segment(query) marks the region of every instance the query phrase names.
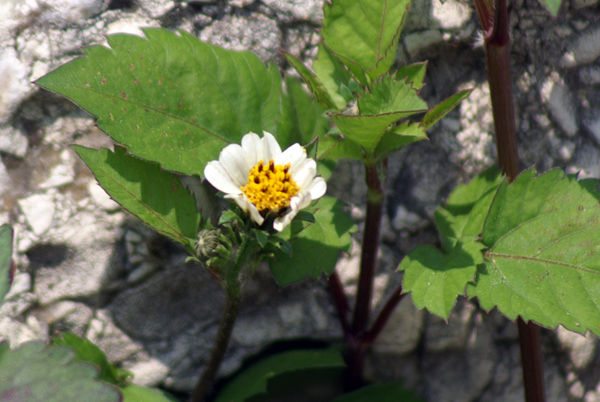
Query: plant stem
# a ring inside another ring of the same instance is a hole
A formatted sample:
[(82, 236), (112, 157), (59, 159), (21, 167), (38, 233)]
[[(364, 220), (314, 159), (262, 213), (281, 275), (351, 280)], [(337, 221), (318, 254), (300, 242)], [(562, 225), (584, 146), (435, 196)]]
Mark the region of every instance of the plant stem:
[(226, 303), (225, 308), (215, 341), (208, 361), (204, 370), (191, 395), (191, 402), (203, 402), (210, 390), (226, 352), (238, 313), (241, 291), (240, 273), (244, 267), (253, 263), (255, 250), (250, 243), (249, 236), (245, 236), (236, 254), (233, 262), (227, 270), (225, 282), (226, 290)]
[(402, 294), (402, 287), (400, 284), (394, 291), (390, 296), (381, 310), (370, 329), (366, 334), (362, 340), (369, 346), (375, 341), (378, 336), (385, 326), (391, 315), (398, 304), (402, 300), (406, 294)]
[(337, 314), (344, 333), (346, 339), (350, 334), (350, 328), (348, 320), (348, 315), (350, 311), (350, 307), (348, 301), (344, 292), (343, 286), (339, 277), (335, 269), (328, 279), (328, 281), (330, 292), (333, 298), (336, 309)]
[(365, 163), (367, 189), (367, 205), (362, 245), (360, 271), (351, 332), (352, 337), (346, 337), (349, 344), (348, 361), (348, 383), (353, 387), (360, 386), (362, 379), (362, 372), (367, 346), (362, 340), (362, 336), (366, 333), (369, 323), (377, 254), (378, 250), (383, 202), (383, 192), (379, 178), (379, 174), (375, 163)]
[[(511, 183), (519, 173), (519, 163), (512, 84), (510, 69), (510, 43), (508, 17), (506, 0), (495, 0), (493, 10), (491, 3), (485, 0), (474, 0), (482, 27), (486, 33), (485, 42), (487, 57), (488, 76), (495, 126), (497, 151), (499, 164)], [(518, 323), (521, 355), (525, 393), (525, 401), (530, 402), (545, 402), (544, 380), (539, 327), (532, 323), (527, 324), (519, 318)], [(489, 14), (494, 16), (493, 25), (490, 26)]]

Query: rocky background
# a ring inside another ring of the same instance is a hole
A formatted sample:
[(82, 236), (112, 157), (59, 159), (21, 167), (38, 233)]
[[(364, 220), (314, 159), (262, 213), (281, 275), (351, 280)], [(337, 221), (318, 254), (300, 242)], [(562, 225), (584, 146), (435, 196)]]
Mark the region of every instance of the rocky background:
[[(110, 200), (68, 145), (110, 146), (110, 139), (94, 126), (94, 119), (68, 101), (38, 88), (31, 82), (81, 54), (82, 47), (105, 42), (105, 35), (118, 32), (141, 34), (139, 27), (181, 29), (226, 48), (252, 50), (267, 63), (276, 63), (284, 72), (294, 74), (277, 52), (281, 48), (308, 61), (315, 56), (322, 13), (322, 0), (1, 0), (0, 7), (0, 222), (15, 226), (15, 257), (19, 269), (7, 301), (0, 309), (0, 339), (8, 339), (12, 347), (34, 338), (46, 339), (65, 330), (84, 335), (104, 349), (111, 361), (134, 372), (138, 383), (178, 392), (189, 392), (206, 359), (217, 328), (223, 304), (223, 293), (200, 266), (184, 263), (185, 256), (177, 245), (153, 233)], [(475, 88), (470, 97), (430, 132), (431, 141), (410, 146), (390, 159), (383, 239), (375, 303), (401, 280), (393, 271), (403, 256), (418, 244), (436, 242), (432, 213), (455, 185), (471, 178), (494, 161), (493, 127), (481, 39), (472, 3), (459, 1), (415, 0), (401, 40), (399, 63), (430, 60), (423, 96), (431, 106), (460, 89)], [(554, 21), (536, 0), (514, 0), (512, 13), (513, 71), (522, 167), (536, 166), (540, 172), (555, 166), (589, 177), (600, 178), (600, 8), (597, 0), (566, 0)], [(517, 328), (495, 311), (487, 314), (472, 303), (460, 301), (448, 322), (416, 310), (407, 297), (372, 351), (366, 372), (371, 379), (402, 381), (429, 402), (523, 401)], [(249, 357), (277, 341), (336, 340), (342, 335), (323, 279), (279, 289), (264, 266), (246, 279), (244, 301), (222, 373), (231, 374)], [(581, 336), (560, 328), (556, 331), (542, 330), (548, 401), (600, 401), (600, 353), (595, 336)], [(342, 162), (330, 183), (330, 193), (350, 201), (353, 218), (360, 225), (364, 217), (365, 188), (361, 166)], [(358, 256), (354, 254), (341, 260), (338, 268), (349, 294), (355, 290)]]

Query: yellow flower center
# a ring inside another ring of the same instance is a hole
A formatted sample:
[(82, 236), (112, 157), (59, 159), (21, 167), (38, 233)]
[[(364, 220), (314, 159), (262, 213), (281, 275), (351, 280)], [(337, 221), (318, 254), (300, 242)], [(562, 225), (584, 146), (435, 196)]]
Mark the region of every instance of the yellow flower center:
[(262, 160), (250, 170), (247, 185), (240, 187), (243, 192), (259, 211), (267, 210), (276, 211), (289, 206), (291, 198), (299, 192), (299, 188), (289, 172), (290, 164), (282, 165), (275, 165), (272, 158), (266, 166)]

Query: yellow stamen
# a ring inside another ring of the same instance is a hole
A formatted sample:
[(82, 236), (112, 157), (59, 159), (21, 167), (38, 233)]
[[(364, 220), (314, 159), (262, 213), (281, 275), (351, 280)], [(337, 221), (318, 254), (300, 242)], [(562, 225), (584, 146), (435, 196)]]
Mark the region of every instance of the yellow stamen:
[(289, 172), (290, 164), (282, 165), (275, 165), (272, 158), (266, 167), (262, 160), (250, 170), (247, 183), (246, 185), (241, 187), (241, 189), (247, 197), (256, 207), (260, 211), (268, 210), (273, 211), (278, 211), (289, 206), (291, 198), (300, 191), (295, 181)]

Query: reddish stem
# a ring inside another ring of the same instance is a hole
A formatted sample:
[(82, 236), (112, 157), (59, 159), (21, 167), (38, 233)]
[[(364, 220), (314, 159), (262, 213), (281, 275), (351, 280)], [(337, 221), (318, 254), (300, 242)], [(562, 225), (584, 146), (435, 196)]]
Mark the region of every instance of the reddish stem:
[(369, 346), (374, 342), (385, 326), (394, 310), (398, 304), (404, 297), (407, 294), (402, 294), (402, 287), (400, 284), (394, 291), (390, 296), (382, 309), (375, 320), (370, 330), (366, 334), (363, 338), (363, 342), (368, 346)]
[(342, 283), (335, 269), (328, 279), (328, 281), (330, 292), (333, 298), (337, 313), (346, 339), (350, 336), (350, 328), (348, 318), (350, 311), (350, 307), (344, 291)]

